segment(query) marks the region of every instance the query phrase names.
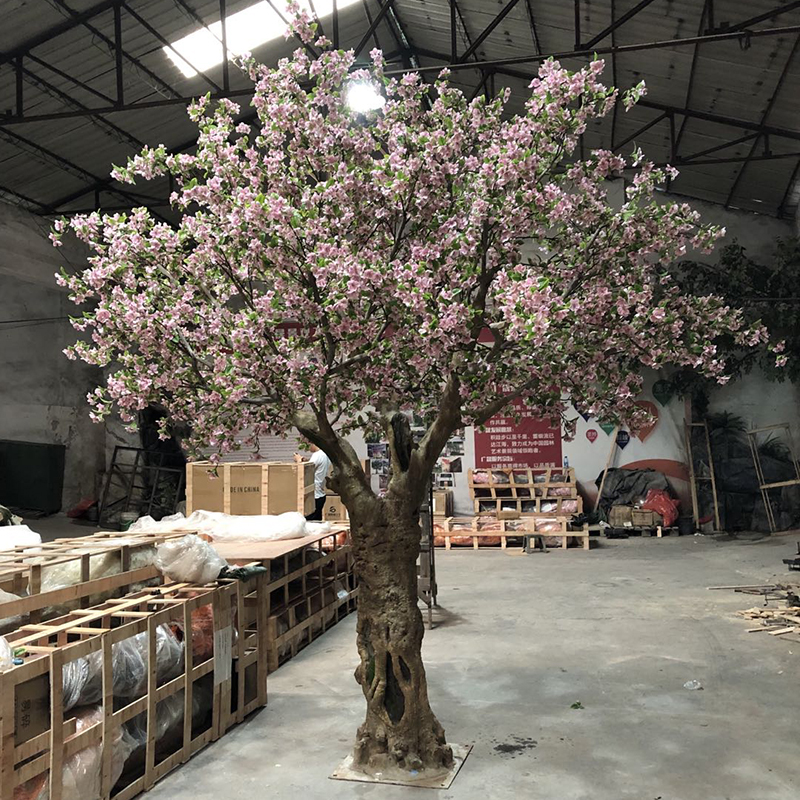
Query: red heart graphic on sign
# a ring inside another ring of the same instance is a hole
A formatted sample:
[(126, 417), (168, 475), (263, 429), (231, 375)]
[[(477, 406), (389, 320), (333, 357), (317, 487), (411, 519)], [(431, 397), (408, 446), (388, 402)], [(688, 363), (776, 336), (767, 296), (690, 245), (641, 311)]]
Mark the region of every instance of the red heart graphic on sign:
[(595, 429), (590, 429), (586, 431), (586, 437), (592, 444), (598, 437), (598, 431)]

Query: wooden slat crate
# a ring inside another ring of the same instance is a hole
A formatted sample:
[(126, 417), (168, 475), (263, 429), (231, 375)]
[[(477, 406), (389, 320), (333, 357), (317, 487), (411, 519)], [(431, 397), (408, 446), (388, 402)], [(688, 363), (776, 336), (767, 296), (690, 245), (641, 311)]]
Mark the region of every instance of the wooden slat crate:
[[(297, 540), (256, 543), (222, 543), (217, 546), (217, 551), (233, 565), (260, 564), (266, 567), (269, 575), (266, 593), (265, 613), (269, 620), (269, 670), (273, 671), (341, 618), (356, 609), (358, 589), (354, 571), (354, 563), (347, 525), (339, 525), (332, 534), (317, 535)], [(245, 613), (253, 614), (249, 603)], [(337, 595), (339, 589), (343, 590), (342, 596)]]
[[(245, 590), (252, 596), (266, 589), (264, 576), (244, 588), (234, 580), (207, 587), (179, 584), (147, 590), (125, 598), (110, 600), (96, 607), (79, 610), (45, 624), (24, 626), (6, 637), (13, 648), (24, 647), (29, 654), (24, 663), (0, 674), (0, 800), (13, 800), (15, 788), (30, 781), (46, 787), (50, 800), (62, 799), (64, 771), (81, 752), (93, 754), (89, 760), (98, 770), (99, 797), (128, 800), (154, 783), (267, 700), (267, 620), (262, 603), (255, 631), (244, 626)], [(100, 661), (101, 685), (94, 723), (76, 733), (76, 721), (65, 714), (64, 665), (89, 656)], [(146, 687), (140, 697), (115, 696), (114, 646), (139, 634), (146, 633)], [(140, 774), (127, 774), (113, 786), (115, 746), (122, 738), (122, 726), (145, 714), (144, 756)], [(160, 625), (181, 623), (185, 635), (182, 667), (168, 675), (158, 675), (157, 647)], [(165, 754), (156, 738), (159, 709), (172, 698), (184, 709), (174, 748)], [(212, 628), (204, 650), (197, 647), (192, 625), (193, 614), (210, 607)], [(193, 724), (193, 698), (202, 691), (209, 697), (209, 712), (203, 725)]]
[(312, 463), (254, 462), (236, 462), (220, 464), (216, 467), (209, 462), (193, 462), (187, 464), (186, 490), (186, 511), (187, 515), (198, 509), (222, 512), (235, 515), (275, 515), (295, 510), (307, 516), (314, 511), (314, 477), (315, 467)]
[[(66, 539), (34, 546), (18, 547), (0, 553), (0, 588), (15, 595), (26, 595), (19, 600), (0, 604), (0, 620), (25, 615), (31, 623), (40, 620), (44, 611), (50, 610), (50, 614), (73, 607), (83, 607), (100, 602), (110, 596), (128, 593), (134, 585), (146, 582), (161, 582), (161, 577), (152, 563), (155, 545), (178, 534), (144, 535), (140, 534), (122, 535), (117, 533)], [(55, 583), (59, 588), (50, 588)]]
[[(469, 470), (468, 477), (471, 496), (475, 502), (476, 513), (496, 513), (506, 511), (524, 514), (549, 513), (540, 510), (540, 503), (555, 501), (577, 501), (577, 510), (559, 511), (555, 513), (580, 513), (582, 509), (582, 502), (579, 496), (573, 468), (549, 468), (544, 470), (500, 468)], [(566, 502), (570, 508), (574, 504)]]
[(474, 501), (475, 513), (496, 515), (503, 512), (515, 513), (525, 516), (550, 516), (557, 515), (570, 516), (581, 513), (583, 509), (581, 496), (548, 498), (542, 497), (524, 499), (502, 498), (491, 498), (481, 497), (476, 494)]
[(492, 519), (485, 517), (435, 518), (434, 545), (450, 550), (454, 547), (470, 547), (477, 549), (484, 547), (498, 547), (505, 549), (512, 543), (521, 542), (526, 533), (537, 533), (545, 537), (559, 538), (562, 547), (567, 549), (570, 538), (581, 539), (583, 548), (589, 550), (590, 543), (588, 526), (584, 526), (582, 530), (572, 531), (568, 530), (569, 519), (556, 517), (526, 518), (512, 520)]

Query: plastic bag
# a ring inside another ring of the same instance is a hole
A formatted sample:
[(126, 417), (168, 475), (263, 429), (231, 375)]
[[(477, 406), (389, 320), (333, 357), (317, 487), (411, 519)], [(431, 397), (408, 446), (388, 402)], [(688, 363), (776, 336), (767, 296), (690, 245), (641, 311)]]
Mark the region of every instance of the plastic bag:
[(0, 589), (0, 633), (11, 632), (27, 622), (28, 615), (21, 615), (2, 618), (2, 604), (15, 601), (21, 598), (17, 595)]
[(0, 551), (12, 549), (17, 546), (36, 546), (42, 543), (41, 536), (33, 531), (26, 525), (11, 525), (0, 528)]
[[(54, 566), (44, 566), (42, 570), (41, 591), (45, 592), (76, 585), (82, 582), (81, 560), (77, 558)], [(87, 547), (74, 549), (75, 554), (92, 553), (89, 560), (89, 578), (93, 580), (119, 574), (122, 568), (120, 550), (96, 553), (94, 548)], [(135, 570), (152, 564), (155, 556), (155, 547), (137, 547), (131, 551), (131, 560), (130, 569)], [(75, 602), (48, 607), (43, 610), (43, 617), (48, 618), (65, 614), (79, 605)], [(121, 537), (104, 540), (103, 545), (112, 548), (137, 543), (134, 539)], [(89, 605), (95, 605), (105, 601), (114, 593), (110, 591), (93, 595), (89, 598)], [(149, 582), (131, 585), (131, 592), (146, 586)]]
[[(65, 760), (62, 769), (62, 800), (99, 800), (102, 765), (102, 744), (94, 744), (80, 750)], [(114, 734), (110, 777), (112, 786), (116, 783), (122, 773), (125, 762), (130, 756), (135, 747), (135, 742), (124, 726), (119, 726)], [(13, 796), (14, 800), (46, 800), (49, 796), (48, 773), (45, 771), (15, 788)], [(76, 733), (80, 733), (102, 723), (103, 719), (102, 709), (98, 707), (84, 708), (75, 713), (76, 725)]]
[(2, 636), (0, 636), (0, 671), (10, 668), (13, 664), (13, 651), (7, 640)]
[(238, 541), (263, 541), (299, 538), (314, 534), (323, 535), (331, 530), (330, 523), (308, 523), (300, 512), (289, 512), (279, 515), (231, 515), (220, 512), (197, 510), (187, 518), (180, 514), (173, 515), (157, 522), (148, 517), (142, 518), (131, 526), (130, 531), (186, 532), (210, 536), (215, 541), (233, 540)]
[(662, 517), (664, 527), (671, 527), (677, 519), (678, 515), (679, 500), (671, 498), (665, 490), (649, 489), (642, 507), (645, 510), (650, 510), (659, 513)]
[[(112, 645), (112, 655), (113, 697), (129, 700), (142, 696), (146, 691), (147, 670), (148, 634), (144, 632)], [(77, 706), (91, 705), (99, 702), (102, 697), (102, 651), (97, 651), (84, 658), (80, 658), (64, 664), (62, 672), (65, 711)], [(156, 628), (156, 670), (158, 683), (162, 684), (178, 676), (184, 668), (184, 646), (177, 639), (168, 625), (162, 624)]]
[(168, 541), (158, 546), (154, 561), (155, 565), (165, 576), (174, 581), (183, 582), (208, 583), (216, 579), (223, 568), (227, 566), (227, 562), (209, 544), (192, 533), (181, 538)]

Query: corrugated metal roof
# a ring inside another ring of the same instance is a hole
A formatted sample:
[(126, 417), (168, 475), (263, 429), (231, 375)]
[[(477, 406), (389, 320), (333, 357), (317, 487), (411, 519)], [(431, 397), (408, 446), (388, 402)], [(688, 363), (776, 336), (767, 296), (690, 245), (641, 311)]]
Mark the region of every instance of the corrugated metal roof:
[[(605, 79), (625, 89), (644, 78), (649, 88), (644, 104), (591, 127), (584, 137), (584, 148), (607, 147), (631, 137), (656, 161), (674, 160), (673, 135), (679, 160), (756, 132), (733, 123), (764, 124), (800, 135), (800, 49), (796, 32), (774, 36), (641, 50), (606, 56)], [(136, 151), (138, 142), (176, 147), (191, 142), (195, 131), (181, 105), (12, 124), (17, 93), (14, 66), (0, 59), (0, 111), (11, 118), (0, 122), (0, 195), (5, 189), (61, 211), (130, 203), (130, 189), (107, 182), (110, 167)], [(48, 39), (46, 33), (101, 4), (102, 0), (4, 0), (0, 54), (12, 54), (38, 39), (23, 62), (24, 115), (44, 115), (110, 106), (116, 98), (113, 10), (109, 2), (101, 13)], [(790, 190), (800, 162), (800, 140), (775, 135), (756, 137), (696, 158), (697, 164), (684, 164), (671, 190), (690, 196), (772, 214), (793, 214), (798, 192)], [(564, 53), (576, 50), (574, 2), (518, 0), (487, 37), (481, 36), (511, 0), (457, 0), (457, 53), (483, 38), (468, 61), (494, 61), (524, 57), (542, 53)], [(207, 71), (208, 80), (184, 77), (162, 51), (162, 41), (123, 8), (121, 16), (124, 58), (123, 81), (125, 103), (146, 103), (202, 93), (223, 82), (221, 66)], [(396, 0), (375, 31), (380, 44), (401, 65), (409, 55), (423, 66), (444, 63), (450, 57), (451, 0)], [(710, 28), (704, 0), (653, 0), (595, 46), (621, 46), (696, 36)], [(128, 5), (166, 40), (172, 41), (198, 28), (197, 16), (209, 24), (219, 19), (219, 0), (128, 0)], [(580, 42), (589, 41), (637, 5), (636, 0), (580, 0)], [(779, 0), (714, 0), (714, 25), (718, 31), (775, 8)], [(353, 47), (381, 10), (382, 0), (363, 0), (340, 13), (341, 43)], [(537, 70), (536, 62), (492, 67), (494, 88), (512, 87), (511, 113), (522, 107), (529, 79)], [(753, 29), (800, 25), (800, 8), (751, 24)], [(292, 51), (297, 42), (273, 41), (255, 52), (267, 64)], [(454, 73), (453, 81), (472, 93), (488, 71), (474, 68)], [(166, 183), (136, 187), (132, 192), (154, 198), (166, 196)], [(231, 69), (231, 89), (247, 88), (245, 76)], [(228, 14), (249, 6), (255, 0), (227, 0)], [(663, 114), (662, 107), (674, 108), (672, 128), (668, 116), (646, 130), (640, 129)], [(586, 62), (584, 57), (564, 59), (565, 66), (577, 68)], [(757, 157), (746, 166), (740, 161), (752, 152)], [(684, 109), (708, 118), (678, 113)]]

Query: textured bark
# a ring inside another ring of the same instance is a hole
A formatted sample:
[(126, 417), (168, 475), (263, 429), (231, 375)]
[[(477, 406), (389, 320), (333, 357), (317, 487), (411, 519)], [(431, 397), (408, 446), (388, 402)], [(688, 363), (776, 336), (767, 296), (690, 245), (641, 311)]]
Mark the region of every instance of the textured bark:
[(358, 643), (360, 662), (355, 674), (367, 700), (366, 719), (358, 731), (354, 753), (354, 766), (368, 773), (389, 772), (393, 769), (442, 771), (453, 763), (452, 751), (446, 743), (444, 730), (431, 710), (428, 699), (426, 677), (421, 655), (423, 624), (417, 601), (416, 561), (419, 550), (420, 532), (418, 514), (411, 501), (391, 499), (355, 507), (350, 516), (357, 572), (359, 576)]

